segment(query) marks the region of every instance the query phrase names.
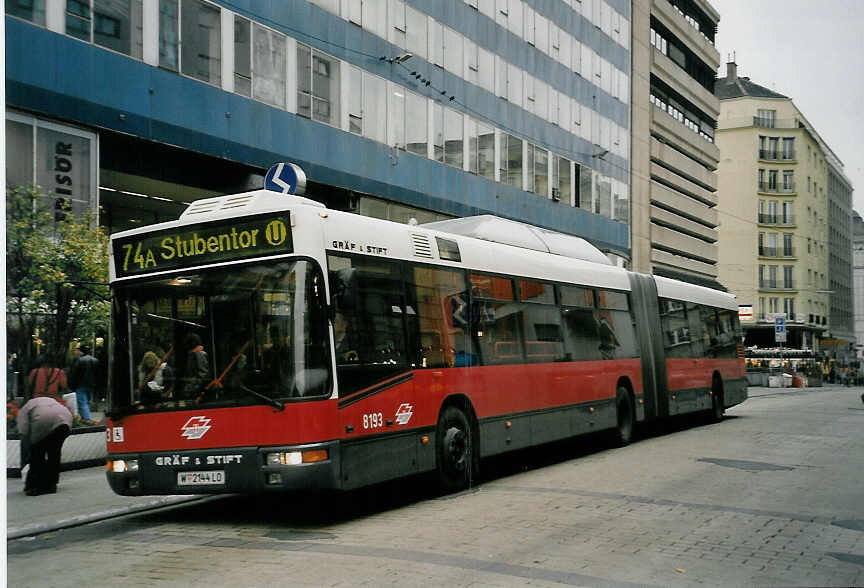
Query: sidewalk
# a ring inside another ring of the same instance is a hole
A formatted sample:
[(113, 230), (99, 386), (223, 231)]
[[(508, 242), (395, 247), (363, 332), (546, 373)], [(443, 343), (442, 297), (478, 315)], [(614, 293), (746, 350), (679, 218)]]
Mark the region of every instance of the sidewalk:
[(106, 479), (104, 465), (85, 469), (61, 472), (57, 493), (31, 497), (24, 495), (24, 478), (7, 478), (6, 512), (7, 516), (7, 540), (44, 533), (132, 513), (200, 499), (205, 496), (159, 496), (127, 497), (116, 495), (110, 488)]
[[(61, 472), (57, 493), (30, 497), (24, 495), (24, 478), (7, 478), (7, 540), (49, 532), (133, 513), (201, 499), (208, 496), (159, 496), (125, 497), (114, 494), (107, 483), (104, 465), (84, 469)], [(835, 390), (843, 388), (838, 385), (827, 385), (823, 388), (785, 388), (749, 387), (749, 395), (753, 398), (787, 392), (792, 393), (804, 391)], [(857, 397), (862, 389), (846, 388)]]

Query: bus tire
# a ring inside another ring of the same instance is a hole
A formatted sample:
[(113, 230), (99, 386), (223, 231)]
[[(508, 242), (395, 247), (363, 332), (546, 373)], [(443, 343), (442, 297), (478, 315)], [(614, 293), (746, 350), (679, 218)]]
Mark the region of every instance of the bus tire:
[(724, 401), (723, 396), (722, 383), (719, 377), (715, 376), (712, 382), (712, 388), (711, 392), (712, 400), (712, 407), (710, 417), (711, 422), (715, 423), (720, 422), (723, 418), (725, 411)]
[(460, 491), (469, 487), (472, 480), (474, 459), (475, 459), (471, 425), (463, 411), (451, 405), (443, 409), (438, 420), (436, 435), (436, 450), (438, 486), (443, 493), (451, 493)]
[(623, 386), (619, 386), (616, 393), (616, 418), (617, 422), (614, 437), (615, 445), (622, 447), (630, 444), (632, 440), (635, 423), (635, 413), (632, 399), (629, 390)]

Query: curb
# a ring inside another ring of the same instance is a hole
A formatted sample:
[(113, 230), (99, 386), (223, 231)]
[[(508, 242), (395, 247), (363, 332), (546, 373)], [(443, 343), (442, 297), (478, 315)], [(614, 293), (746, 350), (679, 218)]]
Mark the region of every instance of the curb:
[(68, 518), (16, 527), (7, 528), (7, 541), (83, 525), (95, 522), (150, 510), (156, 510), (162, 508), (204, 499), (210, 496), (169, 496), (162, 498), (157, 498), (144, 503), (110, 509), (93, 513), (79, 515)]

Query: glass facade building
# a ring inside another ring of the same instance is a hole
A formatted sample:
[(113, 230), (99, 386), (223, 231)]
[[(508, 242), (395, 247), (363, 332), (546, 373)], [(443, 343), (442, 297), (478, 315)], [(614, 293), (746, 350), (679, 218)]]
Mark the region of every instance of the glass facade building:
[[(6, 0), (7, 109), (7, 153), (32, 145), (37, 129), (51, 127), (89, 138), (93, 195), (76, 199), (99, 204), (103, 222), (111, 231), (176, 217), (186, 202), (202, 196), (261, 187), (263, 172), (276, 161), (298, 162), (309, 178), (309, 196), (334, 207), (402, 221), (413, 217), (421, 221), (489, 212), (587, 238), (604, 251), (629, 260), (631, 3), (625, 0), (445, 0), (433, 3), (410, 0), (327, 0), (266, 3), (189, 0)], [(7, 164), (9, 179), (36, 177), (10, 158)], [(34, 131), (28, 135), (16, 126), (26, 124)]]

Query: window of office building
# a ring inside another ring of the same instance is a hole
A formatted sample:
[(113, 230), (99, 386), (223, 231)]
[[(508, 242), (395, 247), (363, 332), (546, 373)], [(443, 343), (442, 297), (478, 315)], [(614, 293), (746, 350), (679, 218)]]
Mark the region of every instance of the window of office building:
[(93, 43), (117, 51), (138, 59), (142, 58), (143, 48), (142, 4), (141, 0), (94, 0), (93, 7)]
[(490, 126), (483, 123), (478, 123), (478, 174), (490, 180), (494, 180), (495, 155), (494, 151), (495, 145), (495, 138), (494, 129)]
[(594, 212), (608, 218), (612, 218), (612, 196), (611, 179), (602, 175), (598, 175), (596, 184), (597, 188), (597, 200)]
[(251, 25), (249, 20), (235, 15), (234, 18), (234, 91), (237, 93), (247, 97), (251, 97), (252, 88), (251, 73)]
[(426, 59), (427, 55), (428, 42), (427, 33), (427, 18), (425, 14), (416, 10), (409, 6), (406, 6), (406, 49), (415, 56), (422, 59)]
[(443, 66), (443, 26), (436, 21), (429, 19), (428, 41), (428, 60), (435, 65)]
[(361, 69), (347, 64), (348, 70), (348, 87), (346, 91), (348, 127), (348, 131), (359, 135), (363, 133), (363, 73)]
[(552, 192), (553, 199), (567, 203), (571, 203), (571, 191), (570, 187), (571, 173), (571, 163), (568, 159), (558, 156), (554, 156), (552, 170), (553, 171)]
[(783, 191), (794, 191), (794, 170), (783, 170)]
[(477, 67), (478, 65), (477, 82), (479, 86), (490, 92), (494, 92), (495, 88), (494, 84), (495, 74), (494, 64), (495, 64), (494, 54), (478, 46)]
[(254, 73), (252, 87), (252, 93), (254, 98), (281, 108), (285, 108), (286, 98), (286, 38), (282, 34), (259, 25), (255, 23), (254, 30), (254, 50), (253, 57)]
[(179, 6), (177, 0), (159, 0), (159, 66), (174, 71), (179, 71)]
[(443, 27), (444, 35), (444, 68), (454, 74), (460, 77), (463, 75), (463, 38), (459, 33), (447, 27)]
[(517, 137), (507, 134), (501, 134), (500, 138), (501, 142), (499, 171), (500, 175), (500, 181), (520, 189), (522, 189), (522, 167), (523, 163), (522, 140)]
[(407, 48), (406, 31), (406, 6), (404, 0), (390, 0), (391, 27), (392, 42), (396, 45), (403, 48)]
[(45, 0), (6, 0), (5, 5), (6, 14), (27, 20), (45, 26)]
[(361, 23), (363, 28), (382, 38), (386, 38), (387, 8), (387, 0), (362, 0), (361, 13)]
[(387, 114), (388, 118), (388, 144), (399, 149), (405, 149), (405, 89), (398, 85), (388, 82), (389, 89), (388, 94)]
[(527, 179), (526, 191), (533, 192), (542, 197), (547, 197), (549, 188), (548, 177), (548, 151), (537, 146), (528, 144), (526, 168), (529, 172)]
[(413, 92), (407, 91), (406, 96), (405, 121), (406, 145), (406, 150), (422, 157), (427, 157), (428, 132), (427, 107), (427, 98)]
[(363, 111), (362, 128), (363, 136), (382, 143), (386, 142), (386, 131), (387, 123), (386, 112), (387, 102), (386, 98), (387, 88), (385, 80), (376, 76), (363, 72), (362, 76), (363, 96)]
[(91, 13), (90, 0), (67, 0), (65, 17), (66, 25), (66, 34), (89, 42), (91, 29)]
[(444, 162), (444, 145), (445, 141), (444, 124), (444, 107), (437, 103), (433, 103), (432, 108), (433, 108), (432, 121), (433, 158), (435, 161)]
[[(297, 43), (297, 65), (298, 75), (297, 88), (298, 114), (308, 118), (335, 126), (339, 125), (340, 76), (339, 71), (340, 61), (302, 44)], [(383, 106), (386, 111), (386, 98)]]
[(181, 5), (181, 69), (182, 73), (197, 79), (217, 85), (221, 83), (221, 27), (220, 12), (217, 7), (206, 3), (200, 0), (184, 0)]
[(592, 213), (594, 209), (593, 199), (594, 201), (594, 191), (593, 187), (594, 179), (594, 174), (590, 168), (583, 166), (578, 166), (579, 171), (578, 176), (578, 191), (575, 206)]
[(444, 112), (444, 163), (457, 167), (461, 169), (463, 166), (463, 140), (464, 134), (462, 113), (445, 107)]

